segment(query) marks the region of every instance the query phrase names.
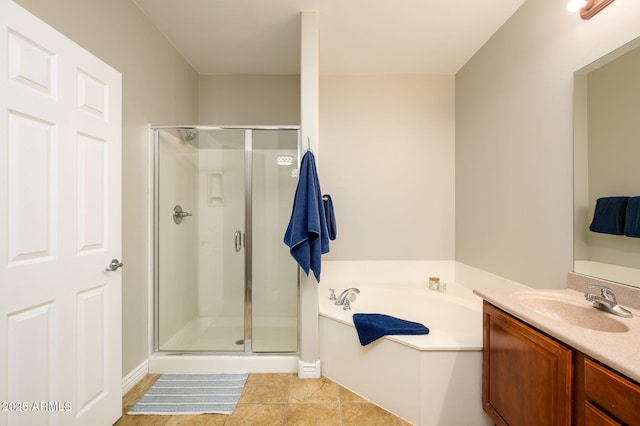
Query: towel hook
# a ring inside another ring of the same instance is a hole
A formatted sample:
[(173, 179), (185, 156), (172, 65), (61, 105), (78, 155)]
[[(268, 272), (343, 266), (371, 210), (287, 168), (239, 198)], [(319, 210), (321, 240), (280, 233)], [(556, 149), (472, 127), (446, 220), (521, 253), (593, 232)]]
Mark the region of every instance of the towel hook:
[(313, 151), (310, 146), (310, 138), (308, 135), (307, 140), (307, 151), (311, 151), (313, 154)]

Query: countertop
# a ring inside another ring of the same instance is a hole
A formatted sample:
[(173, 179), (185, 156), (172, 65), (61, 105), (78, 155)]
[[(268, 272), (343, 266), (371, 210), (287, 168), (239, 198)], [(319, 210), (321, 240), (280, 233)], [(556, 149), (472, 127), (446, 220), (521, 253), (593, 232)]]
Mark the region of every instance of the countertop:
[[(496, 289), (477, 289), (473, 292), (493, 305), (575, 349), (587, 355), (635, 381), (640, 383), (640, 310), (625, 305), (622, 300), (618, 299), (620, 304), (632, 312), (634, 318), (622, 318), (593, 308), (591, 303), (586, 301), (582, 292), (567, 288), (558, 290), (518, 290)], [(595, 319), (596, 325), (600, 319), (605, 326), (619, 326), (619, 330), (629, 330), (622, 332), (599, 331), (573, 324), (557, 315), (554, 309), (545, 310), (530, 304), (531, 297), (549, 300), (559, 300), (563, 302), (556, 305), (561, 309), (562, 303), (568, 304), (573, 317), (580, 315), (591, 320)]]

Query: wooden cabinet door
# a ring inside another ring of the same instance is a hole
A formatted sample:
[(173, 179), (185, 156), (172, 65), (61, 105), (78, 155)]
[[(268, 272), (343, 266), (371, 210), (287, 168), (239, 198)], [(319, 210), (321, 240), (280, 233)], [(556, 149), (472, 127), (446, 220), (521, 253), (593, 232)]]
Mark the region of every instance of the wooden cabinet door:
[(538, 426), (542, 425), (567, 426), (571, 424), (572, 350), (548, 337), (484, 301), (483, 392), (483, 408), (498, 425)]

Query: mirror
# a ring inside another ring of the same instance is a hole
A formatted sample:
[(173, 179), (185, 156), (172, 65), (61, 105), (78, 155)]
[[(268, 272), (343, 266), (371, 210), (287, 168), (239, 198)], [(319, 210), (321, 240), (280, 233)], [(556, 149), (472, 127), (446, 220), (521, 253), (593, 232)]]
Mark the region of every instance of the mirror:
[(575, 73), (574, 80), (574, 271), (580, 273), (629, 285), (640, 287), (640, 238), (593, 232), (588, 229), (594, 216), (596, 200), (601, 197), (622, 196), (640, 196), (640, 95), (640, 38), (609, 54)]

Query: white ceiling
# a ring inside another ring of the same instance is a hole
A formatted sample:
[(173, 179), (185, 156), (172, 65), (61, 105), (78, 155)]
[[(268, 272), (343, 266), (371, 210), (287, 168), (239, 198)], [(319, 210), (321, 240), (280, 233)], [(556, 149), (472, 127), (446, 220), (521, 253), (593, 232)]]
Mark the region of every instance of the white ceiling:
[(305, 10), (317, 10), (319, 14), (320, 38), (320, 74), (455, 74), (509, 17), (523, 4), (524, 0), (133, 0), (200, 74), (299, 74), (300, 22), (299, 12)]

